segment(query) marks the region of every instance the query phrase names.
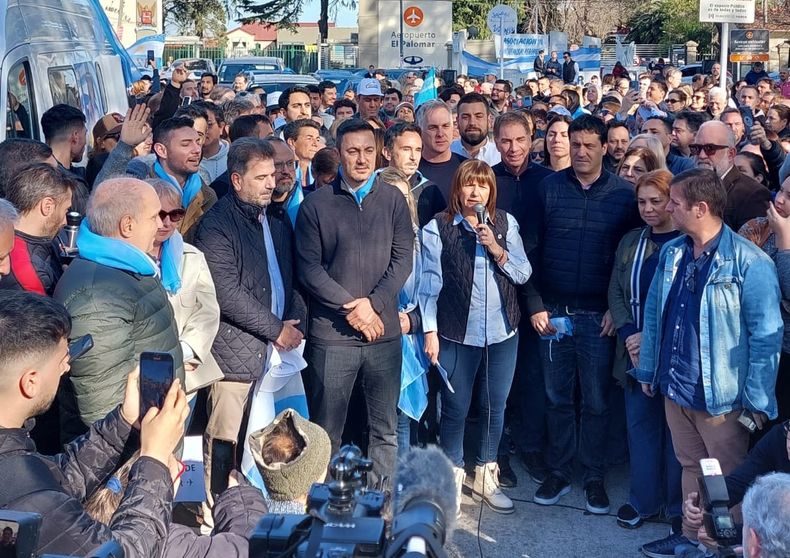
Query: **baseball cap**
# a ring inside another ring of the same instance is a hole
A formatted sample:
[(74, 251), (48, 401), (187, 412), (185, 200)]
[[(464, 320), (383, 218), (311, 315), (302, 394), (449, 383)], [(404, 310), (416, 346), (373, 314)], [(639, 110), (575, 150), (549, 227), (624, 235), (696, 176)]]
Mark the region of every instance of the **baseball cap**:
[(271, 93), (267, 94), (266, 99), (266, 108), (269, 109), (275, 108), (279, 108), (279, 99), (282, 92), (276, 91)]
[(383, 96), (380, 83), (377, 79), (373, 78), (363, 78), (360, 82), (357, 89), (357, 95), (378, 96)]
[(113, 135), (120, 134), (123, 122), (124, 122), (124, 116), (118, 113), (112, 113), (102, 117), (94, 126), (93, 131), (93, 137), (95, 143), (102, 139)]

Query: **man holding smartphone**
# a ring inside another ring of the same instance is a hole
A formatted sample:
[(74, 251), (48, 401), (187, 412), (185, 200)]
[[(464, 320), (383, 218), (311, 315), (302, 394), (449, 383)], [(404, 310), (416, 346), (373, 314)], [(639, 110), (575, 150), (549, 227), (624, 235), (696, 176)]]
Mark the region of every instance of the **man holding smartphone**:
[[(47, 410), (53, 401), (61, 379), (77, 361), (72, 360), (68, 339), (72, 336), (71, 319), (63, 306), (44, 296), (25, 292), (7, 292), (0, 308), (0, 475), (5, 481), (0, 489), (0, 508), (41, 514), (42, 518), (35, 555), (48, 554), (84, 556), (112, 538), (119, 543), (127, 558), (147, 558), (161, 555), (171, 519), (171, 508), (174, 491), (168, 463), (183, 434), (185, 420), (189, 410), (179, 382), (175, 381), (160, 408), (151, 410), (141, 419), (137, 370), (124, 375), (121, 400), (106, 417), (93, 424), (86, 435), (65, 446), (64, 452), (54, 457), (41, 456), (28, 436), (29, 420)], [(106, 525), (91, 519), (81, 505), (121, 464), (121, 454), (133, 439), (133, 429), (140, 429), (140, 458), (131, 470), (129, 487), (111, 521)]]

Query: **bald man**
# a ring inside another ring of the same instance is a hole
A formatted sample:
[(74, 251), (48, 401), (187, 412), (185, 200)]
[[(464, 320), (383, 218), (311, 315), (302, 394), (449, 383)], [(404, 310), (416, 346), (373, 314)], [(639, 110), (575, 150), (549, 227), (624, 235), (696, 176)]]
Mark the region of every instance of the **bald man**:
[(695, 137), (694, 143), (689, 146), (698, 167), (713, 170), (720, 178), (727, 192), (727, 201), (724, 213), (724, 222), (736, 232), (741, 226), (754, 217), (765, 217), (771, 198), (771, 193), (767, 188), (755, 180), (741, 173), (734, 165), (735, 157), (737, 153), (735, 137), (729, 126), (719, 120), (702, 123)]
[(159, 278), (157, 265), (146, 253), (151, 250), (158, 228), (162, 226), (159, 198), (152, 187), (143, 181), (132, 178), (117, 178), (104, 181), (93, 190), (77, 240), (79, 255), (64, 273), (52, 296), (66, 307), (73, 320), (71, 338), (75, 339), (87, 334), (93, 335), (94, 347), (84, 357), (72, 363), (71, 372), (63, 381), (58, 396), (61, 407), (61, 440), (65, 443), (88, 430), (86, 426), (105, 416), (123, 401), (126, 377), (139, 361), (140, 353), (147, 351), (168, 351), (173, 357), (177, 377), (184, 381), (183, 358), (173, 312)]

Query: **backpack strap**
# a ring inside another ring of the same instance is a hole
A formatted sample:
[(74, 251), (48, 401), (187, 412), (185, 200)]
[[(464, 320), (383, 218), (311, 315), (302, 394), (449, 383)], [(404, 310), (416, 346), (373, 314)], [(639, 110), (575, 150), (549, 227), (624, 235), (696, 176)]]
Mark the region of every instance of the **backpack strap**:
[(0, 508), (4, 508), (24, 497), (38, 492), (54, 490), (63, 493), (63, 488), (54, 478), (50, 469), (44, 461), (32, 454), (7, 454), (0, 456), (0, 477), (12, 482), (0, 482)]

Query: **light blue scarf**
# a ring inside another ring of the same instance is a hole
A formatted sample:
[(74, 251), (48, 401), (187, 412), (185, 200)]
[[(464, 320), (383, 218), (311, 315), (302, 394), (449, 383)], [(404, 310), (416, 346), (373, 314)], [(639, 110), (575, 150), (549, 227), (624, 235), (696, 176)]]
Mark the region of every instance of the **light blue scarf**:
[(181, 263), (183, 258), (184, 246), (183, 237), (176, 230), (171, 237), (163, 243), (161, 248), (160, 263), (162, 278), (162, 283), (166, 291), (170, 294), (175, 294), (181, 289)]
[(160, 178), (174, 185), (182, 194), (182, 206), (187, 209), (202, 187), (202, 182), (199, 173), (192, 173), (187, 179), (183, 188), (180, 185), (176, 179), (165, 171), (157, 159), (154, 164), (153, 168), (156, 175)]
[(97, 235), (90, 230), (87, 219), (83, 219), (77, 239), (77, 246), (80, 257), (98, 264), (113, 268), (138, 274), (144, 276), (159, 276), (159, 270), (153, 259), (144, 252), (128, 243), (117, 239)]
[[(352, 194), (356, 201), (359, 207), (361, 207), (362, 202), (364, 199), (371, 191), (378, 175), (382, 169), (377, 169), (379, 170), (374, 171), (366, 182), (354, 192)], [(345, 180), (343, 170), (342, 172), (342, 167), (338, 170), (342, 180)]]

